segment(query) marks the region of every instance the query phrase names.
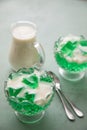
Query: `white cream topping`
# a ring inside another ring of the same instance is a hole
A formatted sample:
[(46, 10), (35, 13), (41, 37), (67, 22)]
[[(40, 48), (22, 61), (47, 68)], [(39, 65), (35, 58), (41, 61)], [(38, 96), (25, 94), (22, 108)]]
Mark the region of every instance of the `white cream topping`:
[(72, 57), (68, 56), (65, 57), (67, 61), (68, 60), (70, 62), (75, 62), (80, 63), (87, 62), (87, 55), (82, 55), (82, 53), (79, 49), (75, 49), (73, 52), (73, 56)]
[[(52, 93), (51, 83), (43, 82), (39, 82), (39, 83), (38, 87), (34, 89), (28, 86), (22, 82), (23, 78), (26, 78), (30, 76), (28, 75), (23, 75), (21, 76), (16, 78), (12, 80), (10, 79), (8, 80), (7, 85), (8, 89), (10, 87), (16, 89), (23, 87), (24, 87), (17, 96), (18, 97), (24, 97), (24, 95), (26, 92), (30, 94), (35, 94), (35, 98), (34, 102), (39, 105), (43, 105), (47, 102), (49, 98)], [(34, 72), (37, 73), (37, 72), (38, 71)]]

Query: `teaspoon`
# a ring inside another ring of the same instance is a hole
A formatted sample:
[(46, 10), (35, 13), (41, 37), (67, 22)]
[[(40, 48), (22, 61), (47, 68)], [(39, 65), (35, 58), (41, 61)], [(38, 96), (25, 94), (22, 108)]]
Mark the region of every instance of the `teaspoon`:
[[(47, 73), (51, 76), (53, 77), (55, 84), (55, 89), (58, 93), (64, 106), (64, 108), (67, 115), (68, 113), (68, 117), (72, 119), (70, 120), (74, 120), (74, 118), (69, 110), (66, 106), (63, 100), (63, 98), (64, 97), (68, 103), (72, 108), (78, 117), (83, 117), (84, 116), (83, 112), (80, 111), (74, 104), (74, 103), (67, 98), (62, 91), (60, 87), (60, 82), (58, 78), (53, 72), (49, 71)], [(63, 96), (62, 98), (61, 96), (63, 95)]]

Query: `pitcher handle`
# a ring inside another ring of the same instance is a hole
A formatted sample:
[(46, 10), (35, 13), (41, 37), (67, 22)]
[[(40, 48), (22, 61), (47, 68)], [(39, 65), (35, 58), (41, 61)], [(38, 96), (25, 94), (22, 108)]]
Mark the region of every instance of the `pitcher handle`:
[(43, 65), (45, 61), (45, 53), (43, 48), (42, 45), (37, 42), (36, 43), (35, 41), (34, 46), (37, 50), (40, 58), (39, 63), (36, 64), (36, 66), (40, 68), (42, 65), (43, 67)]

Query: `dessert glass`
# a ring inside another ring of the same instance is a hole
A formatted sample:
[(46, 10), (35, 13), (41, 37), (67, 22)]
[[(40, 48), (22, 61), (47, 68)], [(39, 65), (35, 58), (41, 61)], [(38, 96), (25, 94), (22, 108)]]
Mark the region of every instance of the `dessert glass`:
[(54, 49), (54, 56), (58, 66), (59, 66), (59, 72), (61, 76), (68, 80), (72, 81), (76, 81), (81, 79), (81, 77), (82, 79), (85, 73), (86, 68), (87, 70), (87, 40), (83, 37), (85, 36), (77, 36), (73, 35), (69, 35), (65, 37), (61, 37), (55, 42)]
[(28, 69), (23, 68), (21, 69), (16, 72), (12, 72), (8, 77), (7, 81), (5, 82), (5, 86), (4, 88), (6, 97), (8, 102), (15, 112), (16, 115), (19, 120), (24, 123), (33, 123), (37, 122), (43, 118), (45, 111), (50, 104), (53, 98), (54, 93), (53, 88), (53, 79), (44, 71), (40, 71), (35, 68), (31, 67), (33, 68), (26, 68)]

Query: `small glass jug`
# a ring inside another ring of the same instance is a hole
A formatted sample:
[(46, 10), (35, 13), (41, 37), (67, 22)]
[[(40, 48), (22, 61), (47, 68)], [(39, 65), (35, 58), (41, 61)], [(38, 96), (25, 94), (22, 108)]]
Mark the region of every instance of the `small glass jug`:
[(12, 25), (12, 42), (9, 55), (9, 61), (11, 65), (13, 70), (17, 70), (24, 67), (24, 68), (28, 68), (35, 65), (35, 66), (40, 67), (43, 65), (45, 58), (44, 50), (43, 49), (41, 45), (42, 44), (39, 44), (36, 40), (36, 31), (37, 33), (36, 25), (33, 23), (29, 21), (19, 21), (13, 24)]

